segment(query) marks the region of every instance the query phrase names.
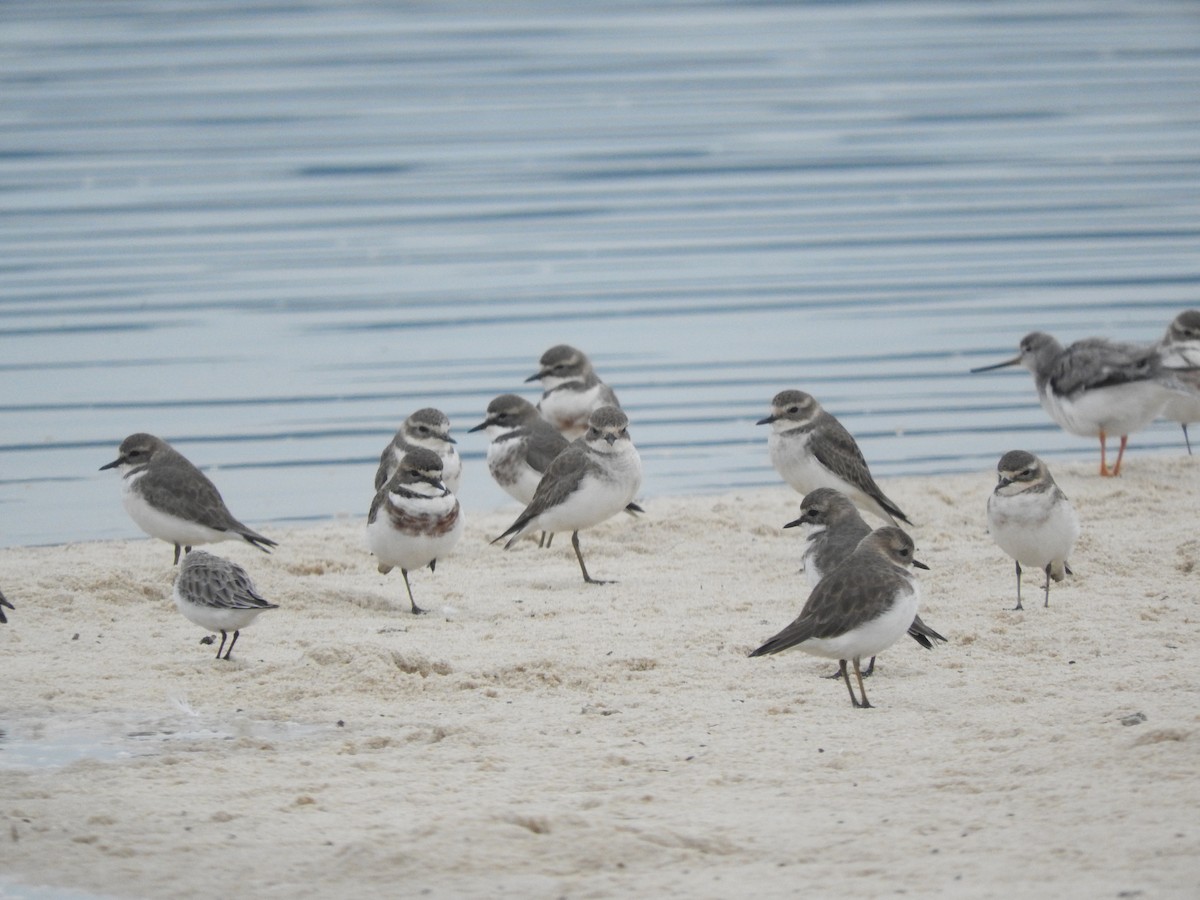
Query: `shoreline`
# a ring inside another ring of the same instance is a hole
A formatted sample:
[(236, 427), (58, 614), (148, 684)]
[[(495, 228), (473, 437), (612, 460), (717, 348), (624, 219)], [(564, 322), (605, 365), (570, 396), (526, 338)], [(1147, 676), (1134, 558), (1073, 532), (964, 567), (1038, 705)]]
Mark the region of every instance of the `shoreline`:
[[(747, 653), (794, 617), (808, 594), (798, 570), (802, 537), (783, 530), (801, 501), (788, 487), (650, 500), (638, 520), (623, 515), (579, 536), (590, 572), (617, 585), (584, 585), (568, 540), (542, 552), (529, 540), (508, 553), (487, 543), (512, 521), (507, 510), (470, 517), (455, 553), (409, 578), (424, 616), (411, 616), (398, 571), (382, 577), (364, 546), (364, 517), (279, 530), (272, 556), (232, 541), (204, 548), (244, 565), (264, 597), (280, 605), (242, 633), (231, 663), (220, 662), (171, 603), (171, 546), (149, 539), (0, 549), (0, 587), (16, 608), (0, 631), (6, 670), (0, 763), (5, 873), (12, 886), (43, 884), (119, 897), (323, 896), (385, 890), (446, 896), (725, 896), (752, 878), (758, 893), (779, 897), (799, 890), (965, 896), (1144, 893), (1158, 897), (1190, 897), (1200, 879), (1198, 687), (1188, 665), (1200, 628), (1196, 605), (1200, 459), (1155, 456), (1130, 458), (1119, 480), (1098, 479), (1093, 459), (1050, 466), (1083, 522), (1070, 576), (1040, 605), (1040, 573), (1025, 573), (1026, 610), (1016, 613), (1013, 563), (987, 538), (984, 509), (994, 473), (887, 479), (882, 487), (914, 518), (924, 619), (950, 641), (929, 652), (904, 639), (883, 655), (867, 689), (875, 709), (853, 710), (826, 660), (797, 653), (747, 660)], [(103, 750), (62, 766), (9, 760), (80, 737)]]

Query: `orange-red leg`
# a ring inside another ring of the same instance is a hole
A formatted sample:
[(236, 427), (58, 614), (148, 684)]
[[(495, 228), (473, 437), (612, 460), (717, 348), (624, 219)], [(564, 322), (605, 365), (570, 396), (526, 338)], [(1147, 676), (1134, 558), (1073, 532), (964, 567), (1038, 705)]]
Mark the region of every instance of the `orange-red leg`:
[(1118, 456), (1113, 470), (1111, 475), (1116, 476), (1120, 474), (1120, 468), (1128, 440), (1128, 435), (1123, 435), (1120, 440), (1120, 444)]
[(1102, 429), (1099, 434), (1101, 458), (1100, 465), (1100, 477), (1107, 477), (1113, 474), (1108, 469), (1106, 459), (1106, 434)]

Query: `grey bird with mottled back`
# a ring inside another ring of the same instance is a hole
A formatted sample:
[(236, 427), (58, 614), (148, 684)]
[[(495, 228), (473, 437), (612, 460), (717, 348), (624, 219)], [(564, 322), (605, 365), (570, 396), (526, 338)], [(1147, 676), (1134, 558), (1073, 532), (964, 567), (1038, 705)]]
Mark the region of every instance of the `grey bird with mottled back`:
[(235, 563), (200, 550), (186, 553), (175, 579), (173, 597), (180, 612), (190, 621), (210, 631), (220, 631), (221, 639), (216, 659), (221, 659), (228, 632), (233, 632), (233, 638), (223, 658), (228, 660), (240, 635), (240, 630), (251, 625), (261, 612), (278, 608), (277, 604), (270, 603), (257, 592), (245, 570)]
[(488, 404), (485, 420), (470, 429), (469, 433), (486, 430), (490, 442), (487, 453), (487, 462), (490, 473), (499, 486), (524, 505), (531, 503), (538, 484), (550, 464), (570, 443), (554, 426), (542, 418), (535, 406), (527, 400), (515, 394), (502, 394)]
[[(803, 557), (803, 571), (810, 587), (815, 587), (821, 580), (849, 557), (871, 530), (854, 505), (840, 492), (830, 488), (820, 488), (806, 495), (802, 500), (800, 517), (786, 524), (784, 528), (801, 527), (807, 530), (806, 547)], [(918, 614), (914, 618), (908, 630), (909, 636), (926, 649), (932, 649), (934, 642), (947, 642), (946, 638), (925, 623)], [(873, 673), (875, 660), (873, 656), (862, 676), (866, 677)]]
[(543, 395), (537, 406), (539, 413), (569, 440), (579, 439), (587, 432), (591, 413), (604, 406), (620, 407), (616, 393), (598, 377), (587, 355), (572, 346), (561, 344), (549, 348), (539, 360), (539, 370), (526, 379), (526, 383), (540, 381), (543, 388)]
[(553, 460), (541, 480), (529, 505), (506, 531), (492, 542), (508, 539), (504, 549), (510, 549), (522, 534), (536, 530), (550, 532), (571, 531), (573, 548), (585, 582), (596, 584), (608, 583), (591, 578), (581, 554), (578, 532), (599, 524), (626, 508), (641, 487), (642, 467), (640, 457), (628, 433), (628, 418), (616, 407), (604, 406), (590, 415), (588, 431), (582, 439), (573, 443)]
[(442, 460), (442, 480), (452, 493), (457, 493), (461, 482), (462, 462), (456, 448), (456, 441), (450, 434), (450, 420), (443, 412), (435, 408), (422, 408), (409, 415), (382, 452), (374, 483), (377, 491), (385, 485), (399, 466), (404, 454), (414, 447), (422, 447), (437, 453)]
[[(919, 605), (919, 587), (910, 567), (929, 568), (914, 558), (913, 540), (898, 527), (885, 526), (869, 534), (845, 561), (831, 572), (813, 589), (800, 614), (792, 623), (751, 653), (752, 657), (776, 653), (793, 648), (815, 655), (838, 660), (840, 671), (855, 707), (869, 708), (860, 663), (862, 658), (875, 656), (895, 643), (907, 630), (917, 613)], [(855, 695), (847, 670), (847, 661), (852, 661), (861, 696), (861, 704)]]
[(1188, 453), (1192, 455), (1188, 426), (1200, 420), (1200, 310), (1185, 310), (1172, 321), (1158, 347), (1159, 355), (1163, 366), (1174, 372), (1179, 381), (1189, 388), (1189, 392), (1173, 391), (1165, 403), (1161, 416), (1181, 424)]
[(822, 487), (834, 488), (844, 494), (859, 508), (878, 516), (894, 526), (898, 520), (912, 524), (899, 507), (883, 493), (872, 477), (862, 452), (849, 432), (810, 395), (798, 390), (784, 390), (773, 397), (770, 414), (755, 424), (772, 426), (768, 444), (772, 464), (786, 482), (802, 495)]
[(117, 459), (101, 467), (101, 471), (118, 467), (122, 476), (122, 500), (127, 513), (145, 533), (174, 545), (174, 563), (179, 563), (180, 549), (240, 537), (265, 552), (277, 543), (249, 528), (233, 517), (214, 484), (194, 465), (164, 440), (148, 433), (134, 433), (121, 442)]
[(1039, 568), (1046, 573), (1044, 606), (1048, 606), (1050, 582), (1063, 580), (1071, 571), (1067, 562), (1080, 533), (1078, 518), (1070, 502), (1058, 486), (1045, 463), (1033, 454), (1022, 450), (1005, 452), (997, 464), (998, 482), (987, 502), (987, 518), (989, 531), (996, 544), (1015, 561), (1017, 581), (1017, 610), (1023, 609), (1021, 598), (1022, 565)]
[(442, 458), (434, 451), (421, 447), (414, 447), (408, 451), (387, 483), (376, 492), (368, 514), (367, 545), (378, 561), (378, 572), (386, 574), (398, 566), (401, 570), (413, 615), (424, 612), (415, 602), (408, 576), (409, 571), (426, 566), (435, 571), (437, 559), (450, 553), (461, 537), (464, 523), (459, 502), (442, 480)]
[[(1171, 394), (1188, 391), (1176, 374), (1165, 368), (1156, 347), (1096, 338), (1080, 340), (1065, 348), (1052, 335), (1032, 331), (1021, 340), (1018, 355), (1002, 362), (972, 369), (973, 374), (1020, 364), (1033, 374), (1040, 405), (1060, 427), (1071, 434), (1100, 439), (1100, 476), (1118, 476), (1129, 435), (1145, 427), (1159, 416)], [(1106, 441), (1109, 435), (1119, 435), (1120, 443), (1117, 459), (1111, 471), (1107, 464)]]

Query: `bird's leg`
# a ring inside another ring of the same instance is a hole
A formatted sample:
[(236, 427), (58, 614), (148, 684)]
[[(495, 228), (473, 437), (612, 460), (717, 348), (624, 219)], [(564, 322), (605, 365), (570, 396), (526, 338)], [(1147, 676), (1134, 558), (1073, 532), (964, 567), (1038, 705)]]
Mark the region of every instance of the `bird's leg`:
[(1102, 429), (1099, 433), (1100, 449), (1101, 453), (1100, 472), (1100, 477), (1108, 477), (1113, 474), (1108, 470), (1106, 459), (1106, 434)]
[(580, 566), (585, 582), (591, 584), (607, 584), (612, 582), (594, 579), (590, 576), (586, 568), (579, 544), (578, 531), (572, 532), (572, 544)]
[(860, 667), (860, 657), (855, 657), (853, 661), (855, 672), (858, 682), (860, 692), (862, 696), (862, 702), (860, 708), (872, 708), (867, 698), (865, 691), (865, 687), (863, 683), (863, 676)]
[(230, 655), (238, 638), (240, 635), (240, 630), (235, 630), (234, 634), (233, 639), (230, 643), (229, 648), (224, 657), (227, 661), (230, 659)]
[(873, 673), (875, 665), (875, 657), (872, 657), (866, 669), (862, 671), (861, 676), (863, 678), (870, 677)]
[(1120, 445), (1117, 459), (1111, 474), (1114, 476), (1119, 476), (1121, 464), (1128, 440), (1128, 435), (1122, 435), (1120, 439)]
[(221, 632), (222, 639), (216, 657), (217, 659), (221, 659), (222, 651), (224, 647), (227, 636), (226, 632), (223, 629)]
[(1051, 579), (1051, 564), (1047, 564), (1045, 568), (1046, 579), (1045, 584), (1045, 596), (1044, 607), (1048, 607), (1050, 585)]
[(178, 565), (181, 553), (181, 544), (174, 544), (174, 556), (173, 565)]
[(412, 593), (407, 574), (407, 570), (403, 568), (401, 569), (403, 578), (410, 601), (411, 611), (414, 615), (423, 613), (426, 611), (416, 605)]
[(1017, 592), (1018, 596), (1017, 600), (1017, 604), (1013, 609), (1014, 611), (1023, 609), (1021, 598), (1021, 576), (1022, 570), (1019, 561), (1016, 562)]
[(548, 532), (542, 531), (539, 543), (539, 548), (550, 549), (554, 535), (554, 532)]
[(848, 690), (852, 704), (855, 708), (859, 708), (859, 703), (852, 686), (849, 677), (846, 660), (843, 659), (839, 661), (839, 674), (844, 680)]
[(1181, 423), (1181, 425), (1185, 439), (1185, 442), (1189, 456), (1193, 455), (1192, 450), (1190, 443), (1190, 439), (1188, 433), (1188, 428), (1187, 423)]

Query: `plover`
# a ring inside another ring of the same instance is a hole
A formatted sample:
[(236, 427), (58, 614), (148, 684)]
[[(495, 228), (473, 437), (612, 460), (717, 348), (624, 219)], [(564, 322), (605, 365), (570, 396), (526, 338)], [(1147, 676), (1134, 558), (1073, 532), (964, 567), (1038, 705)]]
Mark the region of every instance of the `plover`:
[(998, 482), (987, 502), (987, 518), (989, 531), (996, 544), (1015, 561), (1017, 581), (1017, 610), (1023, 609), (1021, 598), (1021, 581), (1022, 565), (1040, 568), (1046, 573), (1044, 606), (1048, 606), (1050, 580), (1062, 581), (1066, 574), (1072, 574), (1067, 562), (1080, 532), (1078, 518), (1070, 502), (1057, 485), (1045, 464), (1034, 454), (1019, 449), (1004, 454), (997, 464)]
[(502, 394), (489, 403), (484, 421), (469, 429), (469, 433), (486, 430), (490, 442), (487, 453), (487, 462), (490, 473), (499, 486), (515, 499), (525, 505), (529, 504), (543, 475), (553, 459), (571, 443), (552, 425), (540, 416), (535, 406), (527, 400), (515, 394)]
[[(1002, 362), (972, 369), (973, 374), (1020, 364), (1032, 373), (1041, 406), (1059, 426), (1069, 433), (1086, 437), (1098, 437), (1101, 451), (1100, 476), (1118, 476), (1129, 435), (1146, 426), (1159, 415), (1177, 382), (1163, 367), (1156, 348), (1140, 344), (1093, 338), (1078, 341), (1065, 348), (1052, 335), (1033, 331), (1022, 339), (1018, 356)], [(1109, 435), (1119, 435), (1120, 445), (1117, 460), (1110, 472), (1107, 465), (1106, 440)]]
[(0, 624), (7, 623), (7, 619), (3, 608), (7, 608), (15, 611), (15, 607), (6, 599), (2, 592), (0, 592)]
[(1200, 310), (1185, 310), (1172, 321), (1158, 347), (1162, 364), (1168, 369), (1189, 371), (1176, 373), (1179, 380), (1192, 388), (1193, 393), (1173, 392), (1168, 398), (1162, 410), (1162, 416), (1181, 424), (1188, 452), (1192, 456), (1188, 425), (1200, 421), (1200, 321)]
[(374, 483), (377, 491), (386, 484), (398, 467), (406, 452), (413, 447), (423, 447), (437, 453), (442, 458), (442, 481), (451, 492), (457, 494), (461, 482), (462, 462), (456, 448), (456, 441), (450, 434), (450, 421), (444, 413), (435, 408), (421, 408), (407, 417), (381, 455)]
[[(831, 572), (813, 589), (800, 614), (793, 622), (749, 655), (754, 657), (796, 648), (814, 655), (837, 660), (854, 707), (869, 708), (860, 664), (861, 658), (874, 656), (889, 647), (905, 633), (916, 616), (919, 603), (919, 586), (909, 567), (929, 568), (914, 558), (913, 540), (898, 527), (884, 526), (864, 538), (846, 561)], [(847, 660), (852, 661), (862, 699), (860, 703), (854, 692), (847, 669)]]
[(564, 344), (551, 347), (539, 359), (539, 371), (527, 378), (526, 383), (540, 381), (544, 392), (537, 406), (539, 413), (569, 440), (577, 439), (587, 433), (590, 413), (604, 406), (620, 407), (614, 391), (600, 380), (587, 356), (576, 348)]
[(261, 612), (279, 608), (259, 595), (245, 570), (235, 563), (200, 550), (193, 550), (186, 554), (175, 579), (173, 597), (177, 607), (186, 619), (210, 631), (220, 631), (221, 639), (216, 658), (221, 659), (228, 632), (233, 632), (233, 638), (223, 659), (228, 660), (242, 630), (252, 624)]
[(573, 443), (550, 463), (528, 506), (508, 529), (492, 542), (508, 539), (504, 549), (510, 549), (522, 534), (534, 530), (549, 532), (571, 531), (573, 547), (585, 582), (596, 584), (608, 583), (591, 578), (587, 570), (580, 548), (578, 531), (597, 525), (624, 509), (633, 499), (641, 485), (642, 467), (639, 455), (629, 435), (627, 416), (618, 407), (604, 406), (590, 415), (588, 430), (582, 439)]
[(894, 502), (885, 495), (873, 479), (861, 450), (849, 432), (810, 395), (798, 390), (784, 390), (772, 399), (771, 414), (755, 423), (772, 426), (768, 444), (771, 461), (776, 470), (791, 487), (803, 495), (821, 487), (831, 487), (843, 493), (859, 508), (872, 513), (894, 525), (897, 519), (911, 525), (910, 521)]
[(191, 550), (192, 546), (240, 537), (265, 552), (276, 543), (249, 528), (233, 517), (213, 483), (195, 466), (167, 442), (151, 434), (135, 433), (122, 441), (117, 459), (101, 467), (101, 471), (118, 467), (122, 477), (122, 497), (124, 508), (142, 531), (174, 545), (174, 562), (178, 564), (181, 548)]
[[(802, 527), (807, 530), (806, 547), (803, 557), (803, 572), (810, 587), (815, 587), (822, 579), (850, 556), (871, 530), (854, 505), (840, 492), (830, 488), (817, 488), (802, 499), (800, 517), (784, 525), (785, 528)], [(934, 641), (946, 642), (946, 638), (925, 623), (918, 614), (914, 618), (908, 630), (909, 636), (926, 649), (932, 649)], [(873, 656), (862, 676), (867, 677), (873, 673), (875, 661)]]
[(368, 514), (367, 545), (378, 561), (378, 572), (386, 574), (394, 568), (400, 567), (413, 614), (425, 612), (414, 601), (407, 572), (427, 565), (434, 571), (438, 559), (450, 553), (460, 538), (463, 530), (463, 518), (458, 500), (441, 479), (442, 459), (435, 451), (415, 446), (404, 455), (399, 467), (386, 484), (377, 491)]

